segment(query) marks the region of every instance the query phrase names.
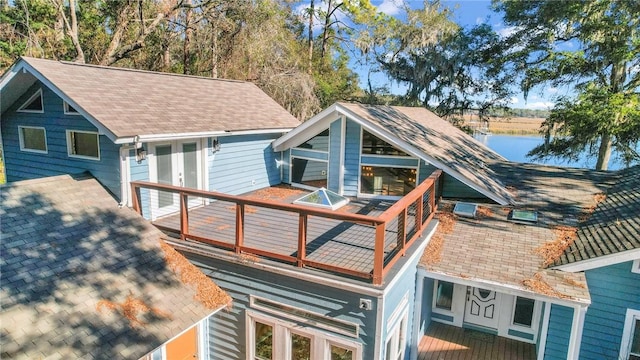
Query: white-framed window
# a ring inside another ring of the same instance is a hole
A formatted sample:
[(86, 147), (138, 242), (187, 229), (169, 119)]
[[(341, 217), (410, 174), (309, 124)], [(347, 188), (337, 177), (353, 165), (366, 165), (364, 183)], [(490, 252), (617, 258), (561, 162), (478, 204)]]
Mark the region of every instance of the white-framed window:
[(44, 127), (18, 126), (20, 149), (24, 151), (46, 154), (48, 152), (46, 135), (46, 131)]
[(42, 89), (38, 89), (27, 101), (21, 105), (17, 112), (36, 113), (44, 113), (44, 108), (42, 94)]
[(97, 132), (84, 131), (70, 130), (66, 130), (67, 138), (67, 142), (68, 156), (73, 157), (95, 160), (100, 160), (99, 135)]
[(360, 360), (362, 356), (362, 346), (357, 341), (342, 338), (332, 334), (314, 328), (302, 326), (293, 322), (276, 318), (250, 310), (247, 310), (247, 358), (253, 360), (273, 360), (277, 359), (290, 360), (302, 359), (317, 360)]
[(627, 360), (640, 360), (640, 310), (631, 309), (627, 309), (620, 350), (620, 359)]
[(406, 308), (401, 318), (394, 326), (389, 332), (387, 339), (385, 343), (385, 360), (400, 360), (404, 359), (407, 328), (408, 318), (408, 312)]
[(635, 259), (632, 264), (632, 269), (630, 270), (634, 273), (640, 273), (640, 259)]
[(534, 321), (535, 305), (535, 300), (528, 298), (517, 296), (514, 297), (513, 311), (512, 315), (511, 320), (512, 325), (515, 325), (528, 328), (532, 327)]
[(416, 187), (417, 169), (415, 168), (392, 167), (369, 165), (361, 165), (360, 188), (360, 193), (370, 195), (401, 197), (407, 194)]
[(65, 101), (63, 101), (64, 113), (64, 114), (71, 115), (79, 115), (79, 113), (75, 108)]
[(433, 308), (435, 308), (450, 311), (452, 310), (454, 283), (449, 282), (440, 280), (437, 280), (434, 285), (434, 293)]

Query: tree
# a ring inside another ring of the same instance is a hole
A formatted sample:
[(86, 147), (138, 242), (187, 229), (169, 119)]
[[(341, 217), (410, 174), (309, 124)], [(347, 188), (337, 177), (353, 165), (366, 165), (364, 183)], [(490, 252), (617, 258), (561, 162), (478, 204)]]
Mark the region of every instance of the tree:
[(636, 147), (640, 138), (638, 125), (638, 96), (640, 85), (640, 2), (633, 0), (598, 0), (585, 2), (571, 1), (507, 1), (494, 3), (494, 10), (504, 12), (504, 23), (514, 31), (505, 39), (505, 48), (512, 49), (504, 55), (513, 73), (520, 75), (520, 87), (527, 94), (534, 88), (548, 85), (572, 88), (577, 95), (560, 99), (542, 130), (547, 134), (547, 143), (531, 151), (530, 155), (539, 158), (552, 156), (571, 159), (578, 150), (585, 150), (597, 157), (596, 169), (606, 171), (613, 147), (620, 151), (628, 162), (639, 158), (628, 149)]

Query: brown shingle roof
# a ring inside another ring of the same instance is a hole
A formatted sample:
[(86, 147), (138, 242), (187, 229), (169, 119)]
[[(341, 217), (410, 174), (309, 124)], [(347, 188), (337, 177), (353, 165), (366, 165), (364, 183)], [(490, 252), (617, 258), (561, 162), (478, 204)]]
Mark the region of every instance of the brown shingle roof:
[(232, 131), (292, 128), (299, 125), (299, 121), (256, 86), (252, 83), (164, 73), (45, 60), (25, 57), (21, 59), (27, 63), (82, 109), (118, 137), (142, 135), (175, 134), (220, 131)]
[(438, 167), (442, 167), (445, 172), (450, 173), (454, 172), (461, 175), (471, 186), (484, 191), (486, 196), (503, 203), (511, 202), (511, 196), (503, 184), (496, 180), (498, 178), (490, 167), (492, 163), (505, 161), (503, 157), (494, 152), (467, 134), (425, 108), (358, 104), (348, 103), (337, 103), (359, 117), (375, 125), (379, 126), (379, 130), (386, 132), (415, 147), (427, 157), (440, 163), (434, 165)]
[[(193, 299), (196, 294), (166, 263), (160, 244), (162, 233), (129, 208), (119, 208), (117, 203), (92, 176), (63, 176), (17, 182), (0, 188), (2, 226), (0, 246), (0, 265), (2, 269), (0, 326), (1, 336), (0, 345), (1, 357), (33, 359), (110, 358), (139, 358), (215, 311)], [(148, 306), (148, 311), (141, 311), (132, 319), (126, 318), (122, 307), (128, 300), (133, 304)], [(225, 305), (229, 297), (222, 292), (223, 301), (218, 306)]]
[(614, 255), (629, 250), (640, 249), (640, 165), (628, 169), (619, 171), (616, 175), (616, 183), (606, 193), (606, 198), (598, 204), (594, 212), (579, 229), (577, 239), (570, 247), (566, 249), (562, 257), (556, 261), (554, 265), (564, 265), (608, 255)]

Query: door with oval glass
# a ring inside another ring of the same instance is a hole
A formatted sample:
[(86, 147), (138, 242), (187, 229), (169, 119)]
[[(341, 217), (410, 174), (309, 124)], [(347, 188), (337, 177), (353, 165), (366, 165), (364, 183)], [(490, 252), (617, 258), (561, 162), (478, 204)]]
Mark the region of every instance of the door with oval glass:
[[(150, 180), (157, 183), (198, 189), (203, 189), (201, 150), (200, 142), (196, 140), (187, 140), (162, 143), (158, 143), (150, 145)], [(152, 219), (178, 212), (179, 210), (179, 199), (178, 194), (160, 191), (152, 191), (151, 195)], [(189, 197), (189, 207), (197, 206), (203, 204), (200, 198)]]
[(497, 330), (499, 318), (500, 294), (494, 291), (472, 287), (467, 287), (467, 299), (464, 320), (465, 322)]

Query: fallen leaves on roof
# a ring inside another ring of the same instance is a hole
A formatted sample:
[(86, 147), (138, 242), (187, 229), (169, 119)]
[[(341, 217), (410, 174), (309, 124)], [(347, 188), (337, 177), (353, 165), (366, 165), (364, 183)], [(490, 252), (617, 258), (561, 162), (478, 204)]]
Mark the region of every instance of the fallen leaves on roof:
[(585, 207), (579, 216), (578, 219), (580, 222), (584, 222), (589, 219), (589, 218), (593, 213), (599, 204), (606, 199), (606, 194), (604, 193), (598, 193), (593, 196), (593, 200), (591, 204)]
[(100, 300), (95, 307), (100, 313), (105, 308), (113, 311), (117, 311), (128, 320), (131, 327), (143, 327), (147, 324), (139, 318), (148, 312), (162, 318), (171, 318), (170, 314), (148, 305), (141, 299), (136, 299), (131, 292), (123, 303), (117, 303), (107, 300)]
[(563, 276), (563, 282), (564, 282), (569, 285), (581, 288), (586, 288), (586, 285), (583, 283), (575, 280), (571, 278), (565, 276), (564, 278)]
[(180, 280), (185, 284), (193, 288), (196, 292), (194, 298), (206, 307), (210, 309), (215, 309), (223, 305), (230, 306), (232, 300), (230, 296), (216, 285), (214, 282), (198, 269), (195, 265), (191, 264), (188, 260), (169, 245), (160, 239), (160, 246), (164, 253), (165, 259), (168, 265), (174, 272), (180, 276)]
[(488, 218), (492, 216), (493, 214), (492, 210), (490, 208), (483, 206), (478, 206), (476, 210), (476, 214), (477, 218), (481, 219), (484, 218)]
[(534, 252), (543, 258), (543, 262), (542, 266), (545, 267), (551, 265), (560, 258), (567, 248), (573, 244), (577, 237), (577, 228), (566, 226), (559, 226), (554, 229), (556, 236), (554, 240), (546, 242), (534, 250)]
[(563, 294), (557, 291), (552, 287), (545, 281), (541, 272), (536, 272), (532, 278), (523, 280), (522, 282), (525, 287), (533, 291), (550, 296), (553, 296), (563, 298), (568, 298), (569, 296)]
[(427, 246), (422, 256), (421, 262), (429, 266), (435, 265), (441, 261), (442, 257), (442, 251), (444, 243), (444, 235), (449, 234), (453, 231), (456, 219), (456, 217), (453, 213), (440, 211), (435, 215), (439, 221), (438, 229)]

